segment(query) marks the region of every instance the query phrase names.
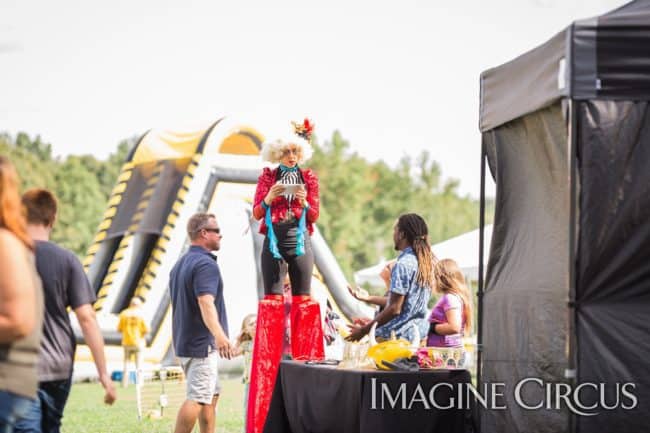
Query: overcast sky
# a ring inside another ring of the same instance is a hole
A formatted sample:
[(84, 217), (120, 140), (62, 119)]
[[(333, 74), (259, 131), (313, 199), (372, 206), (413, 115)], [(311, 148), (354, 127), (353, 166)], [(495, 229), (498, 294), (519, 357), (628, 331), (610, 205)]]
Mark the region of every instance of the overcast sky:
[(312, 117), (321, 141), (338, 128), (354, 150), (370, 160), (382, 159), (392, 164), (405, 154), (415, 156), (427, 148), (442, 167), (444, 177), (461, 179), (460, 191), (478, 197), (480, 136), (478, 130), (479, 73), (503, 63), (547, 40), (574, 20), (600, 14), (626, 3), (619, 0), (542, 0), (441, 2), (433, 0), (367, 1), (343, 0), (313, 1), (211, 1), (115, 0), (108, 2), (60, 0), (54, 1), (0, 0), (0, 131), (24, 131), (50, 142), (56, 155), (91, 153), (102, 159), (123, 139), (156, 127), (171, 129), (209, 121), (225, 115), (254, 127), (271, 139), (285, 131), (288, 120)]

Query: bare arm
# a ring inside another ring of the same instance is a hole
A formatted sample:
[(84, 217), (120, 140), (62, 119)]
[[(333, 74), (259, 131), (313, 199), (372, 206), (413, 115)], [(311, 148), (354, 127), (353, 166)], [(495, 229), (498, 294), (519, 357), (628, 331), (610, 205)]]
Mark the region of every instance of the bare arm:
[(368, 334), (373, 324), (375, 323), (379, 326), (383, 325), (397, 316), (401, 313), (405, 296), (391, 292), (390, 291), (387, 304), (385, 308), (372, 320), (363, 325), (351, 325), (351, 332), (347, 339), (353, 341), (358, 341), (364, 336)]
[(219, 322), (218, 313), (214, 304), (214, 296), (207, 294), (203, 294), (197, 298), (203, 322), (213, 335), (215, 339), (217, 347), (221, 356), (230, 359), (232, 356), (232, 348), (229, 340), (222, 328)]
[(387, 296), (379, 296), (369, 295), (367, 291), (357, 286), (355, 290), (348, 284), (348, 289), (354, 298), (361, 301), (366, 302), (370, 304), (377, 305), (382, 308), (386, 306), (388, 298)]
[(387, 304), (388, 298), (387, 296), (376, 296), (370, 295), (367, 301), (365, 302), (379, 306), (380, 308), (384, 308)]
[(239, 356), (243, 354), (243, 350), (240, 343), (238, 341), (232, 349), (232, 356), (234, 357)]
[(25, 254), (25, 246), (10, 232), (0, 229), (0, 343), (9, 343), (25, 337), (31, 333), (36, 323), (35, 317), (36, 313), (36, 288), (31, 277), (34, 271)]
[(462, 333), (461, 323), (462, 325), (461, 310), (458, 308), (452, 308), (444, 312), (448, 323), (440, 323), (435, 326), (435, 330), (436, 334), (441, 335), (452, 335)]
[[(374, 322), (376, 322), (378, 326), (381, 326), (388, 322), (399, 315), (401, 313), (405, 297), (406, 296), (390, 292), (389, 294), (387, 303), (384, 309), (375, 317)], [(367, 325), (367, 331), (369, 331), (371, 327), (373, 322), (371, 322)]]
[(96, 319), (95, 311), (90, 304), (85, 304), (78, 307), (74, 310), (76, 316), (78, 320), (86, 343), (90, 349), (94, 360), (99, 377), (100, 382), (104, 388), (105, 392), (104, 400), (106, 404), (112, 404), (116, 398), (116, 393), (112, 382), (107, 372), (104, 351), (104, 341)]

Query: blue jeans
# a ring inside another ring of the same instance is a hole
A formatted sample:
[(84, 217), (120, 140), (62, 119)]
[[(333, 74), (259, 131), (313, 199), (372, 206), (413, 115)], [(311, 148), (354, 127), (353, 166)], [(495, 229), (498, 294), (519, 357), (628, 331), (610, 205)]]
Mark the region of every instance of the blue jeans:
[(31, 406), (35, 400), (5, 391), (0, 391), (0, 433), (10, 433), (14, 432), (14, 428), (18, 420), (27, 414)]
[(71, 383), (70, 379), (44, 382), (39, 382), (38, 394), (38, 398), (30, 404), (29, 410), (25, 417), (16, 424), (14, 433), (59, 433), (64, 409), (70, 391)]

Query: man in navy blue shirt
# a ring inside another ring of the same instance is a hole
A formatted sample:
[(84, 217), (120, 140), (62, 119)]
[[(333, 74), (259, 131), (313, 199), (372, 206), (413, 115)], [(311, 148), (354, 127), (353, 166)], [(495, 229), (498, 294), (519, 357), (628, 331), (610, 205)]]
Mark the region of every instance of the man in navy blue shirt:
[(185, 373), (187, 381), (186, 399), (177, 416), (175, 433), (191, 433), (198, 417), (201, 433), (213, 433), (215, 423), (214, 416), (220, 389), (217, 366), (218, 354), (222, 357), (230, 359), (232, 355), (232, 349), (228, 336), (227, 320), (223, 294), (223, 283), (216, 259), (210, 252), (219, 250), (222, 236), (214, 214), (198, 213), (190, 218), (186, 229), (192, 244), (187, 253), (180, 258), (170, 273), (170, 287), (172, 307), (172, 325), (174, 349)]

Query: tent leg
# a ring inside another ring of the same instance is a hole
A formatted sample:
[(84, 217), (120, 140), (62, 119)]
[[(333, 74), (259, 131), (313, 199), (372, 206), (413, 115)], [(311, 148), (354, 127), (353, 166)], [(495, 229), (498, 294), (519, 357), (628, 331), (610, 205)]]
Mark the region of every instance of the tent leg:
[[(482, 343), (483, 331), (483, 305), (484, 283), (483, 261), (484, 241), (485, 211), (485, 186), (486, 164), (486, 149), (485, 140), (482, 138), (481, 147), (480, 189), (479, 237), (478, 283), (477, 294), (477, 354), (476, 381), (477, 389), (481, 390), (482, 380), (482, 355), (483, 347)], [(481, 429), (481, 409), (477, 410), (477, 424), (478, 432), (480, 433)]]
[[(568, 318), (568, 364), (565, 376), (573, 390), (577, 382), (577, 371), (576, 346), (577, 342), (576, 333), (576, 286), (577, 282), (576, 269), (577, 237), (577, 200), (578, 196), (577, 185), (578, 180), (577, 159), (578, 134), (577, 101), (569, 100), (570, 109), (569, 138), (568, 160), (569, 180), (570, 187), (569, 192), (570, 207), (569, 211), (568, 262), (568, 306), (567, 310)], [(577, 417), (569, 410), (569, 433), (577, 433)]]

